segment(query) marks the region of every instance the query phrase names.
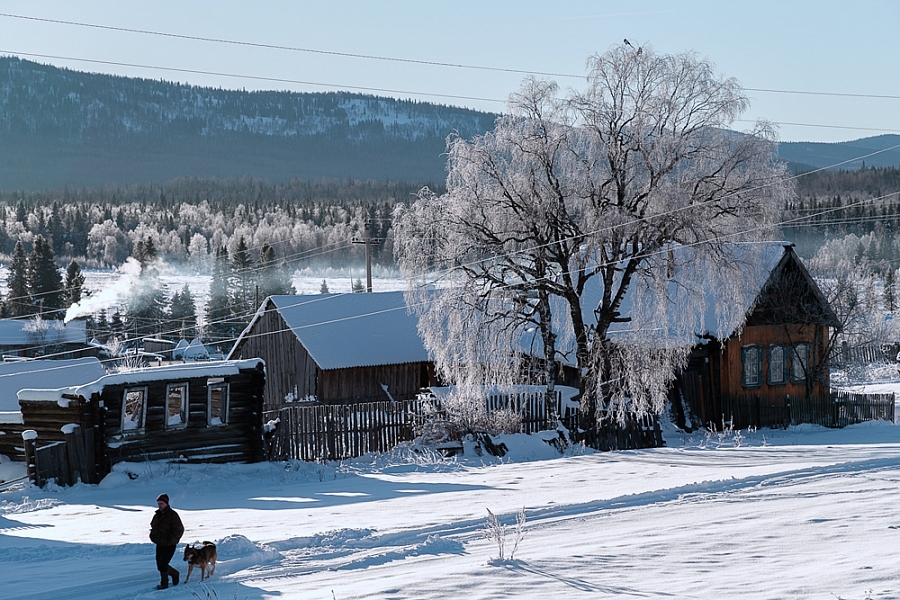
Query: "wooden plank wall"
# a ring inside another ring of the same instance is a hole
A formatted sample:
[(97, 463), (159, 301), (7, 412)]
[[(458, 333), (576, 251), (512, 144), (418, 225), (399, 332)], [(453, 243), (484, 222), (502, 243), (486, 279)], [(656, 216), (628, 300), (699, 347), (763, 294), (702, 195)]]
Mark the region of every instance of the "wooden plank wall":
[(320, 371), (318, 401), (327, 404), (342, 404), (384, 401), (390, 399), (380, 384), (387, 385), (391, 398), (395, 400), (405, 400), (415, 398), (422, 388), (428, 386), (428, 381), (423, 381), (423, 376), (428, 376), (427, 363), (418, 362), (393, 365), (383, 365)]
[(262, 358), (266, 364), (265, 410), (273, 410), (285, 405), (285, 397), (292, 393), (296, 400), (317, 395), (317, 366), (308, 353), (274, 307), (270, 300), (263, 315), (254, 324), (250, 332), (232, 352), (232, 358), (241, 359)]

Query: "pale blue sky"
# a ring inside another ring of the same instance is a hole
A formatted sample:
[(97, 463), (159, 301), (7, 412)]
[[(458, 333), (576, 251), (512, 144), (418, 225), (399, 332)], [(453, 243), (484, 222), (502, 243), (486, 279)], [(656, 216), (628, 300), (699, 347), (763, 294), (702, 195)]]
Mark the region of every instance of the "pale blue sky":
[[(900, 96), (900, 2), (893, 0), (832, 1), (762, 0), (731, 2), (726, 0), (530, 1), (497, 0), (434, 2), (406, 0), (244, 1), (162, 0), (141, 3), (119, 0), (0, 0), (0, 13), (336, 52), (583, 76), (586, 56), (603, 51), (626, 38), (636, 44), (651, 44), (658, 53), (694, 51), (713, 62), (721, 74), (737, 78), (746, 88)], [(0, 17), (0, 53), (71, 68), (229, 88), (311, 91), (362, 88), (357, 91), (500, 111), (509, 93), (519, 88), (523, 74), (423, 65), (196, 41)], [(779, 123), (783, 140), (838, 141), (900, 131), (900, 100), (772, 93), (751, 90), (752, 105), (745, 119), (765, 118)], [(328, 87), (166, 71), (29, 56), (24, 53), (332, 84)], [(562, 88), (582, 86), (580, 78), (556, 77)]]

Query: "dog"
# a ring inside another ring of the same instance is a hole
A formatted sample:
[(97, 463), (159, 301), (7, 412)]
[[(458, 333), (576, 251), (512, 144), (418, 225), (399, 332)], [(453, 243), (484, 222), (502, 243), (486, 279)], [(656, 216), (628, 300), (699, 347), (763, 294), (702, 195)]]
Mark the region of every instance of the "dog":
[(188, 572), (184, 582), (187, 582), (195, 566), (199, 567), (201, 574), (201, 581), (210, 576), (214, 573), (217, 559), (217, 551), (214, 543), (207, 541), (203, 541), (201, 546), (195, 547), (191, 545), (187, 545), (184, 551), (184, 561), (188, 562)]

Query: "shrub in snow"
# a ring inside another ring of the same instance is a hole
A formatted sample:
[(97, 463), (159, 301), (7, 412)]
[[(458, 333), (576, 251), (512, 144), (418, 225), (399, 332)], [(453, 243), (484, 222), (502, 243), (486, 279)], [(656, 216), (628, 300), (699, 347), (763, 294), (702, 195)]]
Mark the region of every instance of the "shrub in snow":
[(514, 560), (514, 556), (519, 544), (523, 538), (524, 534), (524, 526), (526, 518), (524, 506), (517, 514), (515, 533), (515, 537), (507, 559), (505, 555), (507, 548), (507, 528), (491, 510), (487, 508), (488, 516), (485, 528), (483, 530), (483, 534), (486, 539), (493, 541), (497, 544), (498, 550), (498, 556), (496, 561)]

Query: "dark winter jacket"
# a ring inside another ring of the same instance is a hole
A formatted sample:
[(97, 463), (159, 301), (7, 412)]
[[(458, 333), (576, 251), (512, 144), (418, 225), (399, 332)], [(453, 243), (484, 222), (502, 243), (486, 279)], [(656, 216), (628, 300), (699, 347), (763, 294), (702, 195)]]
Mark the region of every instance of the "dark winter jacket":
[(168, 506), (156, 511), (151, 521), (150, 540), (154, 543), (161, 546), (176, 546), (179, 542), (184, 532), (184, 527), (177, 513)]

